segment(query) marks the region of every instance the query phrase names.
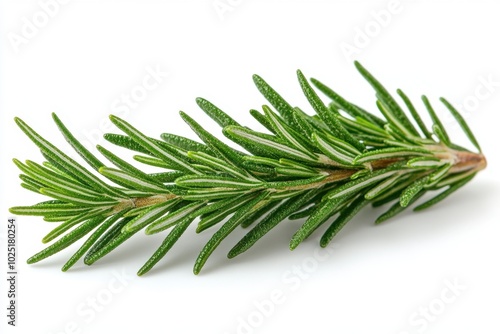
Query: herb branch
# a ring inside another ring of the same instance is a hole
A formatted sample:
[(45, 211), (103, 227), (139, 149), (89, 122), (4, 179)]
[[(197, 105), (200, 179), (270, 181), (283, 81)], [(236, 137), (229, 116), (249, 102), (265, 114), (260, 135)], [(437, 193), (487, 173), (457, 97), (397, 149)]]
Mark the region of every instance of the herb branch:
[[(96, 150), (113, 166), (104, 163), (82, 145), (54, 113), (53, 119), (65, 139), (90, 167), (85, 167), (49, 142), (18, 117), (15, 122), (40, 150), (45, 160), (41, 162), (13, 160), (21, 171), (22, 187), (50, 198), (34, 205), (13, 207), (9, 211), (19, 215), (42, 216), (45, 221), (60, 223), (41, 240), (51, 245), (29, 258), (28, 263), (35, 263), (60, 251), (81, 239), (87, 238), (78, 250), (62, 267), (65, 272), (82, 258), (85, 264), (90, 265), (105, 256), (141, 230), (150, 235), (169, 230), (164, 240), (137, 274), (143, 275), (161, 260), (192, 223), (197, 221), (196, 233), (211, 229), (215, 232), (201, 250), (194, 266), (194, 273), (198, 274), (220, 243), (239, 226), (249, 229), (247, 233), (227, 254), (232, 258), (246, 251), (271, 230), (287, 219), (306, 219), (291, 238), (290, 249), (294, 249), (324, 224), (320, 245), (324, 248), (333, 238), (361, 209), (369, 204), (377, 206), (393, 203), (388, 210), (375, 220), (378, 224), (400, 213), (428, 192), (438, 191), (434, 197), (416, 206), (415, 211), (425, 209), (441, 201), (473, 179), (477, 172), (486, 167), (486, 160), (474, 135), (460, 113), (443, 97), (440, 101), (458, 122), (477, 152), (473, 152), (453, 143), (427, 97), (423, 96), (422, 101), (433, 122), (428, 129), (405, 92), (397, 90), (403, 106), (357, 61), (354, 65), (376, 92), (376, 105), (382, 117), (377, 116), (348, 101), (316, 78), (309, 80), (298, 70), (298, 81), (315, 114), (311, 116), (297, 107), (293, 107), (259, 76), (253, 78), (256, 86), (269, 103), (260, 110), (250, 110), (251, 115), (269, 131), (265, 132), (256, 131), (242, 125), (207, 100), (199, 98), (195, 101), (202, 110), (221, 126), (223, 135), (243, 148), (235, 151), (182, 111), (180, 115), (200, 139), (201, 143), (173, 134), (162, 134), (160, 139), (151, 138), (124, 120), (114, 116), (109, 117), (122, 134), (106, 134), (105, 139), (111, 143), (137, 152), (134, 158), (137, 162), (160, 168), (160, 172), (148, 174), (99, 145)], [(310, 83), (331, 100), (328, 105), (322, 101)]]

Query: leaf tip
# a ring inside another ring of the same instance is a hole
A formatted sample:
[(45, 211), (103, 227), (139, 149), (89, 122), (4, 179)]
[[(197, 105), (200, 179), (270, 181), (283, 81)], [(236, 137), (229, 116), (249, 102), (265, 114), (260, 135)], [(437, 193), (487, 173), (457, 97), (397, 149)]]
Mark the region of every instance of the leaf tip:
[(306, 81), (306, 79), (304, 75), (300, 69), (298, 69), (297, 68), (296, 73), (299, 79), (299, 81)]
[(405, 207), (404, 208), (408, 206), (411, 198), (408, 196), (406, 197), (401, 197), (399, 202), (401, 207)]
[(143, 267), (138, 270), (136, 274), (138, 274), (136, 275), (140, 277), (142, 276), (148, 272), (149, 272), (150, 268), (147, 268), (143, 266)]
[(255, 84), (258, 84), (259, 82), (263, 81), (262, 78), (258, 75), (257, 74), (253, 74), (252, 77), (253, 80)]
[(200, 273), (201, 269), (199, 266), (195, 265), (193, 269), (193, 271), (194, 275), (198, 275)]
[(289, 245), (289, 249), (292, 251), (300, 244), (302, 240), (296, 235), (294, 235), (291, 240)]
[(320, 241), (320, 247), (325, 248), (329, 245), (330, 241), (331, 240), (327, 240), (329, 239), (325, 237), (325, 238), (322, 237)]
[(185, 121), (189, 120), (190, 118), (187, 113), (183, 112), (185, 111), (180, 110), (179, 113), (180, 117)]
[(365, 72), (366, 70), (363, 66), (359, 61), (355, 60), (353, 63), (356, 69), (361, 73)]
[(20, 126), (25, 123), (24, 122), (21, 118), (20, 118), (16, 116), (15, 118), (14, 116), (14, 120), (17, 125)]
[(93, 263), (97, 261), (98, 257), (96, 255), (98, 254), (96, 253), (92, 254), (91, 256), (87, 257), (84, 258), (84, 264), (89, 266), (93, 264)]

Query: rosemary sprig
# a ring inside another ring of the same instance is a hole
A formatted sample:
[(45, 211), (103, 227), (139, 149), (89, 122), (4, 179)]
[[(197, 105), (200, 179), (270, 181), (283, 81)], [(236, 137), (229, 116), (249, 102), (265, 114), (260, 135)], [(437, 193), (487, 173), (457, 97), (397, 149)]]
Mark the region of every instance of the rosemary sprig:
[[(306, 219), (290, 240), (290, 250), (295, 248), (324, 224), (331, 221), (320, 240), (320, 245), (325, 248), (335, 235), (366, 205), (378, 206), (393, 202), (389, 209), (375, 220), (380, 223), (400, 213), (428, 192), (440, 190), (436, 196), (414, 208), (421, 210), (436, 204), (467, 183), (486, 166), (486, 160), (474, 135), (460, 113), (445, 99), (440, 100), (457, 121), (478, 152), (472, 152), (452, 142), (428, 99), (424, 96), (422, 100), (433, 122), (429, 130), (408, 97), (401, 90), (397, 91), (408, 111), (409, 116), (384, 87), (357, 61), (356, 68), (374, 89), (377, 97), (376, 104), (383, 119), (353, 104), (316, 79), (310, 81), (332, 101), (325, 105), (301, 72), (297, 72), (299, 83), (316, 115), (310, 116), (299, 108), (293, 107), (259, 76), (254, 76), (255, 85), (271, 105), (263, 107), (263, 113), (253, 109), (249, 112), (270, 132), (259, 132), (243, 126), (207, 100), (200, 98), (196, 100), (201, 109), (220, 125), (225, 136), (242, 147), (243, 151), (235, 150), (207, 131), (186, 113), (180, 115), (202, 141), (198, 142), (173, 134), (162, 134), (160, 139), (151, 138), (124, 120), (112, 115), (109, 119), (125, 134), (106, 134), (105, 138), (111, 143), (139, 152), (134, 158), (139, 162), (164, 169), (157, 173), (147, 173), (125, 161), (104, 147), (98, 146), (98, 150), (114, 167), (105, 165), (78, 141), (54, 113), (53, 119), (67, 141), (95, 172), (90, 171), (57, 148), (20, 119), (15, 119), (18, 126), (39, 148), (46, 161), (42, 163), (13, 161), (21, 171), (22, 187), (52, 198), (34, 205), (12, 207), (10, 212), (21, 215), (43, 216), (46, 221), (61, 223), (41, 240), (53, 243), (29, 259), (27, 263), (35, 263), (56, 253), (90, 234), (62, 269), (66, 271), (83, 256), (85, 264), (90, 265), (112, 251), (142, 229), (147, 234), (155, 234), (171, 229), (157, 250), (137, 273), (142, 276), (161, 260), (192, 223), (198, 219), (197, 232), (217, 228), (195, 261), (194, 273), (198, 274), (217, 247), (238, 226), (247, 227), (257, 222), (229, 252), (228, 257), (232, 258), (244, 252), (285, 219)], [(96, 172), (111, 181), (103, 182)]]

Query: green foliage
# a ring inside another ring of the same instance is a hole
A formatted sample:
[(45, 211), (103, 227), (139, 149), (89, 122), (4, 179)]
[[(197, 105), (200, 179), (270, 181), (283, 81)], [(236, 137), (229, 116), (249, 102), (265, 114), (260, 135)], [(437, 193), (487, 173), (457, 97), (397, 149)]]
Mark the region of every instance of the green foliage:
[(311, 115), (290, 104), (259, 76), (253, 78), (258, 89), (271, 105), (249, 112), (268, 132), (256, 131), (242, 125), (209, 101), (197, 97), (196, 102), (204, 112), (220, 125), (225, 136), (242, 147), (243, 151), (236, 150), (212, 134), (183, 111), (180, 115), (202, 142), (166, 132), (158, 139), (149, 137), (122, 119), (110, 115), (111, 121), (125, 134), (106, 134), (105, 138), (112, 144), (138, 152), (134, 157), (136, 161), (159, 168), (159, 172), (147, 173), (101, 146), (96, 148), (114, 167), (107, 166), (83, 146), (55, 114), (53, 119), (66, 140), (91, 168), (86, 168), (46, 140), (20, 119), (14, 119), (19, 127), (39, 148), (46, 161), (42, 163), (13, 159), (20, 171), (21, 187), (52, 199), (29, 206), (11, 207), (10, 212), (20, 215), (42, 216), (45, 221), (60, 223), (41, 240), (53, 243), (30, 258), (27, 263), (38, 262), (85, 238), (81, 246), (62, 268), (65, 272), (83, 257), (85, 264), (90, 265), (115, 249), (142, 230), (148, 235), (170, 231), (154, 253), (137, 273), (143, 275), (162, 259), (193, 222), (197, 221), (196, 233), (214, 228), (212, 236), (201, 250), (192, 271), (197, 275), (217, 248), (238, 226), (245, 228), (254, 225), (229, 252), (227, 257), (232, 258), (246, 251), (286, 219), (305, 219), (291, 239), (289, 249), (293, 249), (327, 223), (319, 244), (324, 248), (358, 212), (370, 203), (375, 207), (393, 203), (375, 222), (380, 223), (400, 213), (430, 191), (442, 190), (414, 210), (422, 210), (436, 204), (469, 182), (487, 164), (477, 140), (459, 112), (445, 98), (440, 100), (457, 121), (478, 153), (474, 153), (453, 143), (428, 99), (423, 95), (423, 103), (432, 120), (431, 127), (427, 127), (407, 95), (398, 89), (397, 93), (407, 109), (409, 116), (384, 87), (366, 69), (356, 62), (355, 66), (375, 91), (376, 106), (382, 115), (377, 116), (352, 103), (318, 80), (312, 78), (311, 83), (332, 100), (328, 103), (323, 102), (301, 71), (297, 72), (299, 84), (315, 115)]

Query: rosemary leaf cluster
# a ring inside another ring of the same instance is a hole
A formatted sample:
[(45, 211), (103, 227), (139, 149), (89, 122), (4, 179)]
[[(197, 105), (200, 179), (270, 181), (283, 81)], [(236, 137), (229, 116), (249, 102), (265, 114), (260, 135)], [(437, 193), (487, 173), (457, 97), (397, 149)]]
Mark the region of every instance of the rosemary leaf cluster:
[[(36, 263), (86, 237), (80, 248), (62, 267), (64, 272), (82, 258), (85, 264), (90, 265), (112, 251), (141, 230), (147, 234), (166, 233), (165, 239), (139, 271), (139, 275), (146, 273), (165, 255), (193, 222), (197, 223), (196, 233), (211, 229), (214, 234), (201, 250), (194, 266), (194, 273), (198, 274), (209, 257), (223, 240), (238, 227), (250, 227), (247, 233), (227, 254), (232, 258), (246, 251), (281, 222), (290, 219), (306, 219), (291, 238), (290, 249), (295, 248), (318, 229), (322, 229), (321, 246), (325, 247), (340, 230), (366, 205), (381, 206), (392, 202), (387, 211), (376, 219), (377, 224), (397, 215), (429, 191), (440, 190), (435, 196), (414, 208), (421, 210), (436, 204), (467, 183), (487, 165), (478, 143), (465, 121), (448, 101), (441, 98), (442, 103), (456, 119), (477, 151), (472, 152), (452, 142), (428, 99), (424, 95), (421, 100), (432, 120), (432, 126), (428, 128), (405, 93), (397, 89), (402, 105), (363, 67), (356, 61), (355, 66), (375, 91), (377, 108), (383, 119), (348, 101), (318, 80), (309, 81), (332, 101), (326, 105), (301, 72), (297, 72), (299, 83), (315, 114), (311, 116), (300, 108), (293, 107), (259, 76), (253, 78), (256, 86), (269, 103), (260, 110), (250, 110), (251, 115), (269, 131), (259, 132), (242, 125), (207, 100), (198, 98), (197, 103), (202, 110), (221, 126), (223, 135), (243, 148), (235, 150), (216, 137), (184, 112), (179, 114), (200, 139), (200, 143), (168, 132), (159, 139), (151, 138), (124, 120), (110, 115), (112, 123), (123, 133), (105, 135), (105, 139), (111, 143), (137, 152), (133, 159), (144, 164), (158, 167), (162, 172), (146, 173), (103, 147), (97, 145), (97, 150), (110, 163), (105, 164), (78, 141), (54, 113), (53, 119), (66, 140), (91, 168), (83, 166), (41, 136), (19, 118), (15, 120), (19, 127), (39, 148), (45, 160), (41, 163), (13, 160), (21, 171), (22, 187), (50, 198), (35, 205), (12, 207), (10, 212), (21, 215), (42, 216), (45, 221), (60, 223), (41, 240), (50, 245), (29, 259), (27, 263)], [(111, 182), (104, 182), (98, 173)]]

